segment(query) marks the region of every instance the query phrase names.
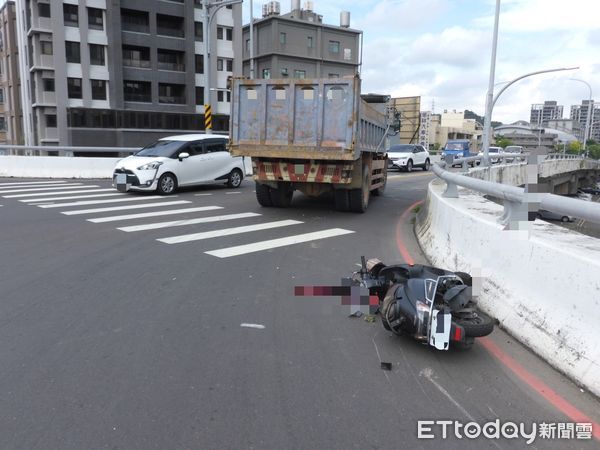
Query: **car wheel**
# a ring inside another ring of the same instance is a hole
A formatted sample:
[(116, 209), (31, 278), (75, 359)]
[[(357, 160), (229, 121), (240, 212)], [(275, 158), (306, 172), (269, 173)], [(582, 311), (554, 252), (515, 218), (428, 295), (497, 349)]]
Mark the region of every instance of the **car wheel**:
[(570, 221), (569, 217), (565, 216), (562, 216), (561, 219), (562, 222), (565, 223)]
[(412, 172), (413, 164), (412, 160), (408, 160), (406, 167), (406, 171), (408, 172)]
[(428, 159), (427, 158), (423, 167), (423, 171), (428, 171), (430, 167), (430, 160)]
[(238, 169), (233, 169), (230, 173), (227, 182), (227, 186), (231, 188), (237, 188), (240, 186), (243, 179), (243, 175), (241, 171)]
[(158, 183), (157, 190), (160, 195), (169, 195), (174, 193), (177, 188), (177, 180), (175, 176), (171, 173), (165, 173), (159, 178)]
[(542, 220), (543, 220), (543, 218), (541, 214), (539, 213), (537, 213), (536, 216), (537, 219)]

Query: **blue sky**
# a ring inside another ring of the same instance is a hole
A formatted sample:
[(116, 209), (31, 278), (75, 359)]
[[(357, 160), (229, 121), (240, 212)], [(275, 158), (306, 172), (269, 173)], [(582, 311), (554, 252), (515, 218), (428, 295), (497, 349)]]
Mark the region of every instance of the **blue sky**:
[[(363, 72), (363, 92), (374, 92), (402, 96), (421, 95), (423, 110), (430, 110), (434, 100), (435, 111), (472, 109), (483, 116), (488, 81), (495, 0), (365, 0), (352, 2), (340, 0), (314, 0), (314, 10), (323, 16), (326, 23), (339, 25), (339, 12), (347, 9), (351, 14), (351, 27), (364, 31)], [(600, 0), (503, 0), (501, 5), (496, 82), (508, 81), (532, 71), (571, 66), (580, 66), (577, 71), (540, 75), (525, 79), (510, 87), (500, 98), (495, 108), (493, 119), (508, 122), (529, 118), (530, 104), (554, 99), (564, 106), (565, 118), (569, 114), (570, 106), (588, 98), (589, 91), (585, 84), (568, 79), (581, 78), (589, 83), (600, 102)], [(260, 17), (263, 2), (254, 0), (254, 17)], [(244, 0), (244, 23), (249, 22), (249, 1)], [(290, 11), (290, 0), (281, 2), (282, 14)]]

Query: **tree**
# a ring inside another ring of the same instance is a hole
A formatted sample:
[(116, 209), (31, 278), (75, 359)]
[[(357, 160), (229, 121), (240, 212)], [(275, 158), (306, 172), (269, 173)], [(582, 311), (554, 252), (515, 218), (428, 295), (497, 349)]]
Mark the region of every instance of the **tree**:
[(588, 141), (587, 149), (588, 153), (588, 156), (593, 159), (600, 159), (600, 144), (594, 143), (590, 144), (588, 143), (593, 141)]
[(499, 135), (495, 137), (496, 146), (503, 147), (501, 148), (506, 148), (507, 146), (512, 145), (512, 141), (509, 139), (505, 137)]
[(582, 146), (581, 142), (577, 141), (573, 141), (568, 144), (566, 151), (566, 153), (573, 154), (580, 154), (582, 147)]

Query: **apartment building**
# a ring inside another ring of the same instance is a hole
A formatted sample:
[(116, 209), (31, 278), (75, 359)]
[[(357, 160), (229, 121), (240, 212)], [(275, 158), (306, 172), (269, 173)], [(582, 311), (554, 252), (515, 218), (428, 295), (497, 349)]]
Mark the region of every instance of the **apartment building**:
[[(357, 74), (360, 66), (360, 48), (362, 32), (350, 28), (350, 13), (341, 11), (340, 26), (324, 24), (322, 16), (313, 11), (313, 2), (307, 1), (302, 8), (300, 0), (291, 0), (291, 12), (280, 15), (280, 2), (269, 2), (263, 6), (263, 17), (254, 21), (253, 31), (254, 63), (254, 78), (333, 78)], [(250, 24), (243, 26), (243, 75), (251, 77), (250, 44)]]
[(531, 125), (536, 126), (545, 126), (549, 120), (557, 120), (563, 118), (563, 105), (558, 105), (556, 101), (544, 101), (544, 104), (532, 104), (530, 112), (530, 121)]
[(578, 122), (583, 133), (585, 133), (588, 115), (588, 111), (591, 110), (591, 115), (589, 123), (589, 139), (592, 139), (600, 143), (600, 105), (595, 104), (594, 100), (591, 101), (591, 107), (589, 104), (589, 100), (583, 100), (581, 105), (572, 105), (571, 107), (570, 116), (571, 120)]
[(0, 9), (0, 143), (7, 144), (23, 144), (23, 134), (22, 119), (23, 115), (20, 96), (19, 55), (17, 42), (16, 25), (15, 4), (12, 0), (4, 3)]
[[(204, 41), (202, 0), (24, 0), (19, 3), (19, 43), (27, 51), (22, 61), (23, 96), (26, 107), (25, 116), (26, 139), (31, 144), (89, 146), (140, 146), (166, 135), (204, 130), (204, 103), (209, 94), (205, 89)], [(215, 14), (209, 34), (211, 61), (211, 96), (214, 132), (227, 132), (230, 107), (226, 78), (241, 73), (241, 60), (235, 56), (241, 54), (241, 4), (219, 8)]]

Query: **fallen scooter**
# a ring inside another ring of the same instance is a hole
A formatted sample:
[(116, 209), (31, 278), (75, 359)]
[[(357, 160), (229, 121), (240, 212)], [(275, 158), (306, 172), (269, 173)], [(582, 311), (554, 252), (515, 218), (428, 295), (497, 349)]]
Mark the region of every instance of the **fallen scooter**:
[(370, 295), (377, 295), (379, 299), (379, 311), (384, 328), (399, 335), (408, 335), (439, 350), (448, 350), (451, 344), (454, 348), (467, 349), (473, 346), (475, 338), (491, 334), (494, 326), (492, 319), (477, 309), (472, 297), (471, 278), (468, 274), (461, 272), (453, 272), (429, 266), (401, 264), (387, 266), (377, 259), (366, 260), (361, 257), (361, 270), (352, 275), (352, 284), (368, 288)]

